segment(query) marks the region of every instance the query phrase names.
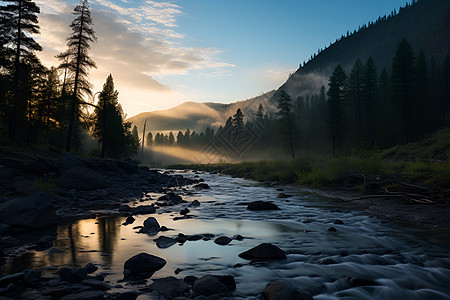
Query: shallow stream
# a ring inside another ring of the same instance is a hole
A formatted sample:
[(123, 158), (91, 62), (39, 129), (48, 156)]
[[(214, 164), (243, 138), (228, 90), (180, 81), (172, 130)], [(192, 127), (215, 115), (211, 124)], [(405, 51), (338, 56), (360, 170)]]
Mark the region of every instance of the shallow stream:
[[(174, 221), (180, 210), (189, 204), (158, 208), (157, 214), (136, 216), (136, 221), (131, 225), (122, 225), (126, 217), (116, 215), (78, 221), (72, 224), (59, 226), (57, 239), (52, 248), (41, 251), (28, 251), (8, 260), (2, 269), (9, 274), (27, 268), (43, 268), (49, 274), (57, 267), (81, 267), (90, 262), (100, 266), (98, 273), (106, 274), (106, 279), (113, 287), (122, 278), (123, 264), (130, 257), (143, 251), (164, 258), (167, 262), (166, 266), (154, 274), (152, 278), (172, 276), (182, 278), (188, 275), (201, 276), (208, 274), (233, 275), (238, 286), (233, 295), (239, 298), (256, 299), (267, 283), (280, 279), (293, 280), (296, 285), (312, 293), (316, 299), (450, 299), (450, 241), (446, 241), (432, 231), (419, 231), (370, 215), (365, 210), (337, 200), (306, 192), (298, 188), (286, 188), (283, 192), (294, 196), (286, 199), (275, 198), (279, 192), (273, 187), (267, 187), (255, 182), (220, 175), (203, 173), (199, 175), (212, 187), (206, 190), (194, 191), (192, 195), (182, 195), (186, 201), (200, 200), (201, 206), (189, 207), (192, 218)], [(159, 236), (175, 237), (181, 232), (187, 235), (210, 233), (217, 237), (224, 235), (230, 237), (239, 234), (245, 237), (242, 241), (234, 240), (227, 246), (216, 245), (213, 240), (188, 241), (182, 245), (176, 244), (166, 249), (159, 249), (153, 240)], [(253, 263), (238, 257), (239, 253), (265, 242), (275, 244), (287, 253), (287, 260)], [(148, 216), (154, 216), (160, 224), (172, 229), (155, 235), (141, 234), (133, 226), (140, 226)], [(257, 200), (272, 201), (281, 208), (276, 211), (248, 211), (243, 203)], [(150, 194), (136, 200), (135, 205), (152, 204), (160, 194)], [(140, 286), (121, 284), (125, 287), (114, 290), (136, 289)], [(181, 173), (189, 177), (199, 176), (192, 172)], [(348, 277), (354, 278), (353, 286), (349, 285)], [(336, 228), (336, 232), (326, 231), (331, 227)], [(152, 299), (143, 294), (139, 299)], [(341, 220), (344, 224), (332, 224), (337, 220)]]

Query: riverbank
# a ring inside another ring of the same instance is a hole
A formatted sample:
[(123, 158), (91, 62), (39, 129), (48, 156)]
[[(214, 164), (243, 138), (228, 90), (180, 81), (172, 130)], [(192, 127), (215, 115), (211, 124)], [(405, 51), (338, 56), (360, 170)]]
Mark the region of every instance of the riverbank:
[[(370, 156), (365, 158), (350, 157), (331, 161), (331, 167), (321, 168), (313, 167), (314, 159), (302, 158), (292, 162), (246, 162), (234, 164), (184, 165), (174, 165), (169, 168), (197, 170), (222, 174), (259, 181), (271, 186), (278, 186), (282, 188), (284, 185), (300, 187), (304, 190), (348, 202), (356, 203), (367, 208), (371, 214), (382, 216), (398, 222), (407, 222), (413, 226), (446, 231), (450, 231), (450, 190), (430, 181), (430, 176), (427, 176), (433, 166), (423, 167), (420, 171), (415, 167), (423, 162), (402, 163), (396, 162), (386, 166), (386, 162), (379, 157)], [(434, 173), (435, 178), (442, 180), (447, 174)], [(322, 162), (322, 166), (327, 163)], [(437, 162), (429, 162), (433, 164)]]
[[(182, 176), (175, 176), (140, 166), (137, 161), (127, 160), (101, 159), (87, 158), (68, 153), (45, 150), (38, 151), (34, 149), (29, 152), (17, 152), (5, 150), (0, 150), (0, 256), (7, 256), (17, 248), (26, 245), (35, 245), (40, 248), (44, 244), (51, 244), (52, 238), (56, 234), (55, 229), (58, 224), (70, 222), (80, 219), (97, 217), (99, 211), (114, 213), (120, 211), (132, 214), (131, 210), (127, 209), (127, 203), (144, 198), (150, 193), (165, 193), (172, 187), (198, 183), (198, 180), (187, 179)], [(141, 210), (155, 210), (155, 207), (142, 207)], [(46, 230), (50, 233), (42, 235)], [(37, 231), (41, 234), (32, 234)]]

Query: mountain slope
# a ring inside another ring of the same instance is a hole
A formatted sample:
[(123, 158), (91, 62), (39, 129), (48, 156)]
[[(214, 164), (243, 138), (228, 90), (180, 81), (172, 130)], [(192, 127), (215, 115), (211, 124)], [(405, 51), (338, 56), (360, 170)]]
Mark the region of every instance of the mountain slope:
[(298, 96), (318, 93), (322, 85), (327, 86), (328, 80), (334, 68), (339, 64), (349, 73), (355, 61), (359, 57), (364, 63), (370, 55), (374, 60), (379, 74), (384, 67), (391, 72), (392, 59), (399, 43), (405, 36), (417, 54), (422, 48), (428, 60), (434, 56), (438, 62), (442, 62), (450, 47), (450, 0), (422, 0), (410, 7), (402, 9), (397, 15), (363, 29), (335, 43), (323, 51), (305, 65), (297, 70), (279, 89), (272, 100), (276, 100), (280, 91), (284, 90), (290, 94), (292, 99), (296, 99)]
[(202, 131), (208, 126), (216, 128), (224, 124), (228, 117), (234, 115), (237, 109), (241, 108), (247, 119), (252, 119), (258, 108), (259, 104), (262, 104), (266, 111), (271, 111), (275, 109), (275, 105), (269, 102), (275, 91), (271, 91), (259, 96), (249, 99), (228, 104), (214, 103), (206, 103), (186, 102), (170, 109), (150, 112), (145, 112), (132, 117), (127, 120), (131, 122), (138, 127), (139, 132), (142, 132), (145, 119), (147, 119), (147, 124), (146, 131), (156, 132), (171, 131), (184, 131), (188, 128), (191, 130)]

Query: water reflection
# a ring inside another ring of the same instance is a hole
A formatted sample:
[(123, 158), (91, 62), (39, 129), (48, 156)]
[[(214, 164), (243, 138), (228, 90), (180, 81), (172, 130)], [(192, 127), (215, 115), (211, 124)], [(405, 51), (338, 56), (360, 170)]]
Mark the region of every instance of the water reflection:
[[(123, 226), (126, 217), (114, 216), (79, 221), (58, 227), (58, 238), (51, 249), (43, 251), (29, 251), (8, 261), (2, 270), (9, 273), (27, 268), (42, 268), (52, 265), (78, 267), (90, 262), (98, 264), (101, 272), (108, 270), (108, 280), (113, 284), (122, 278), (123, 265), (126, 260), (137, 253), (146, 252), (166, 259), (167, 265), (151, 278), (173, 276), (176, 268), (182, 270), (178, 277), (190, 275), (199, 276), (209, 273), (234, 275), (238, 285), (236, 296), (253, 297), (263, 289), (266, 283), (278, 279), (293, 279), (307, 287), (316, 287), (316, 299), (358, 298), (375, 299), (381, 295), (385, 298), (412, 299), (425, 299), (432, 296), (444, 299), (440, 294), (449, 294), (450, 256), (447, 249), (428, 244), (418, 235), (409, 234), (395, 224), (367, 216), (364, 212), (351, 209), (331, 199), (303, 193), (295, 190), (285, 191), (295, 195), (287, 201), (275, 198), (278, 192), (272, 188), (260, 187), (243, 180), (215, 175), (202, 175), (212, 189), (184, 196), (187, 201), (198, 199), (202, 204), (198, 207), (190, 207), (193, 219), (173, 220), (183, 206), (160, 208), (154, 216), (160, 224), (172, 229), (152, 236), (138, 233), (134, 226), (142, 225), (148, 215), (140, 215), (132, 225)], [(227, 246), (216, 245), (212, 240), (187, 241), (184, 245), (176, 244), (166, 249), (157, 249), (154, 239), (162, 236), (175, 237), (181, 232), (187, 235), (210, 233), (216, 236), (226, 235), (230, 237), (239, 234), (246, 238), (241, 241), (234, 240)], [(275, 243), (288, 254), (286, 261), (251, 263), (238, 257), (238, 254), (263, 242)], [(281, 210), (272, 212), (254, 212), (246, 210), (245, 206), (236, 204), (251, 199), (276, 201)], [(348, 288), (347, 276), (376, 281), (378, 286)], [(327, 232), (330, 226), (335, 226), (338, 232)], [(337, 219), (343, 220), (345, 224), (332, 224)]]

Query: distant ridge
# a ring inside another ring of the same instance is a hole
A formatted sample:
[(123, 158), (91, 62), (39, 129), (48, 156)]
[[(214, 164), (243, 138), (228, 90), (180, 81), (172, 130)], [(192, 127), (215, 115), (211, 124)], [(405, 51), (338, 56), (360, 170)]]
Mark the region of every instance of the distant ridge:
[(244, 112), (246, 119), (252, 119), (258, 108), (259, 104), (262, 104), (266, 111), (273, 111), (276, 106), (269, 101), (275, 92), (274, 90), (256, 97), (228, 104), (224, 104), (211, 102), (204, 103), (192, 102), (186, 102), (172, 108), (165, 110), (145, 112), (132, 117), (127, 120), (131, 122), (138, 127), (139, 132), (142, 132), (144, 121), (148, 119), (146, 130), (148, 133), (149, 129), (153, 133), (167, 131), (174, 131), (172, 132), (184, 131), (188, 128), (192, 131), (202, 131), (208, 127), (217, 128), (225, 123), (226, 119), (234, 114), (239, 107)]
[(285, 90), (294, 99), (302, 95), (317, 94), (323, 84), (327, 88), (328, 80), (334, 68), (340, 64), (348, 74), (358, 56), (364, 63), (370, 55), (374, 60), (379, 74), (384, 67), (391, 74), (392, 60), (398, 45), (403, 38), (407, 38), (416, 53), (423, 49), (428, 61), (434, 56), (437, 62), (441, 62), (450, 49), (450, 0), (423, 0), (400, 10), (398, 14), (394, 16), (362, 28), (357, 32), (341, 39), (324, 50), (295, 72), (277, 91), (271, 101), (275, 102), (280, 91)]

